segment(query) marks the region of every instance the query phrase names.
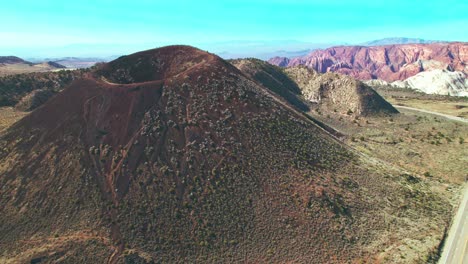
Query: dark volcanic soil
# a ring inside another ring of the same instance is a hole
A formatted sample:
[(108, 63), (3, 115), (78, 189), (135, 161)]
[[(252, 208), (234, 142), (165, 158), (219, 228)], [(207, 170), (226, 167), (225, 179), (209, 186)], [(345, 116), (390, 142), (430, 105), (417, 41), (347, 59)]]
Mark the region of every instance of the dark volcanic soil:
[(0, 138), (0, 246), (3, 259), (19, 262), (35, 260), (81, 263), (238, 262), (317, 262), (338, 263), (376, 260), (380, 251), (381, 230), (396, 230), (397, 224), (386, 224), (380, 205), (387, 199), (395, 201), (401, 197), (407, 197), (408, 204), (404, 209), (388, 204), (385, 213), (397, 219), (402, 210), (415, 210), (418, 219), (430, 215), (404, 194), (407, 190), (390, 178), (361, 161), (343, 145), (298, 113), (283, 105), (268, 91), (251, 80), (231, 65), (218, 57), (187, 46), (171, 46), (122, 57), (87, 74), (9, 129)]

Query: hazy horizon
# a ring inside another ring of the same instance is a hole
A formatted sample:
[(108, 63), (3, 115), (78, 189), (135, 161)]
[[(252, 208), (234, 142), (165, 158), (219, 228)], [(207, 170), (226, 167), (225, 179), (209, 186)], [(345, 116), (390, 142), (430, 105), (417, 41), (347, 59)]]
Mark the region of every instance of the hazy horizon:
[[(468, 18), (464, 11), (468, 9), (468, 4), (457, 1), (415, 1), (409, 2), (400, 0), (388, 3), (365, 0), (346, 2), (336, 0), (324, 1), (290, 1), (280, 0), (266, 1), (262, 0), (250, 1), (174, 1), (168, 2), (140, 0), (130, 1), (82, 1), (78, 2), (18, 0), (2, 4), (2, 16), (0, 22), (8, 27), (0, 28), (0, 55), (12, 55), (28, 58), (67, 57), (101, 57), (122, 55), (145, 49), (174, 44), (187, 44), (228, 57), (240, 57), (255, 54), (261, 56), (280, 51), (294, 52), (304, 50), (344, 44), (357, 44), (373, 40), (391, 37), (402, 37), (449, 41), (468, 41), (468, 32), (459, 29), (468, 26)], [(449, 9), (451, 16), (446, 16)]]

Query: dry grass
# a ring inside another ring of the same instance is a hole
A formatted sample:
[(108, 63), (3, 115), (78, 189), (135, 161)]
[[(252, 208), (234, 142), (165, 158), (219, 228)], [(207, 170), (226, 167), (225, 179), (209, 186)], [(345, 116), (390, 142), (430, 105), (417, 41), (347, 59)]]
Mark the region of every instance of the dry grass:
[[(67, 234), (56, 234), (51, 237), (34, 237), (28, 240), (20, 241), (24, 246), (24, 250), (20, 252), (13, 257), (0, 256), (0, 263), (10, 264), (19, 263), (39, 263), (46, 259), (50, 261), (55, 259), (56, 263), (60, 263), (66, 260), (76, 259), (78, 261), (84, 261), (82, 258), (84, 252), (88, 251), (97, 252), (101, 252), (105, 255), (116, 250), (113, 246), (109, 238), (104, 235), (89, 231), (83, 229), (83, 231)], [(98, 262), (102, 262), (105, 260), (95, 255), (95, 260)]]
[(20, 63), (21, 64), (11, 64), (0, 66), (0, 76), (6, 76), (10, 75), (21, 74), (37, 72), (44, 72), (55, 71), (64, 70), (62, 69), (53, 67), (44, 63), (45, 64), (40, 64), (32, 65)]
[[(309, 113), (318, 119), (336, 128), (346, 135), (345, 139), (346, 143), (363, 154), (363, 159), (374, 163), (388, 173), (393, 169), (402, 173), (402, 183), (408, 187), (408, 197), (415, 197), (421, 203), (417, 206), (427, 207), (435, 218), (411, 217), (416, 211), (408, 210), (397, 218), (393, 215), (387, 213), (388, 205), (395, 203), (400, 203), (400, 208), (407, 208), (407, 202), (403, 202), (405, 198), (401, 197), (396, 201), (389, 200), (387, 206), (383, 205), (382, 211), (386, 216), (386, 223), (395, 225), (396, 229), (381, 237), (382, 240), (376, 241), (374, 246), (383, 248), (378, 260), (384, 263), (432, 263), (436, 254), (438, 245), (442, 239), (443, 229), (440, 223), (436, 218), (442, 219), (443, 208), (449, 209), (457, 203), (457, 193), (460, 185), (467, 177), (468, 150), (464, 141), (468, 138), (468, 125), (461, 122), (451, 121), (444, 118), (412, 111), (401, 110), (401, 114), (388, 117), (381, 117), (355, 118), (337, 115), (320, 115), (315, 112)], [(441, 204), (431, 197), (444, 196), (449, 199)]]
[(337, 116), (315, 116), (325, 122), (330, 124), (348, 136), (347, 140), (349, 144), (358, 150), (402, 168), (423, 177), (456, 184), (462, 183), (466, 177), (468, 150), (465, 142), (468, 138), (468, 125), (461, 122), (454, 121), (428, 114), (414, 112), (401, 109), (401, 114), (390, 117), (374, 117), (355, 119), (343, 118), (341, 122)]
[(389, 98), (388, 101), (395, 105), (399, 105), (411, 107), (425, 110), (437, 112), (450, 115), (464, 118), (468, 118), (468, 100), (466, 101), (453, 102), (453, 101), (441, 101), (418, 99), (403, 99), (401, 98), (397, 99), (393, 98)]
[(401, 105), (436, 112), (459, 117), (468, 118), (468, 97), (456, 97), (437, 95), (429, 95), (407, 89), (387, 88), (381, 88), (377, 87), (376, 91), (393, 105)]
[(13, 107), (0, 107), (0, 131), (2, 131), (10, 126), (14, 123), (19, 120), (23, 117), (29, 113), (20, 111), (15, 110)]

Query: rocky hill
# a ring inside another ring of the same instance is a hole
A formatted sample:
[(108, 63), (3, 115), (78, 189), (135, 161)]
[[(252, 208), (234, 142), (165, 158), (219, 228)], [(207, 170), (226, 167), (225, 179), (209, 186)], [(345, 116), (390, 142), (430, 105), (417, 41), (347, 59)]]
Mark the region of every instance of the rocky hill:
[(308, 100), (313, 103), (317, 111), (321, 111), (331, 113), (338, 113), (356, 116), (366, 115), (399, 113), (396, 109), (371, 88), (360, 81), (348, 76), (334, 73), (330, 73), (320, 74), (312, 70), (302, 66), (290, 67), (285, 69), (286, 73), (297, 83), (301, 90), (304, 97)]
[(268, 61), (273, 64), (280, 65), (284, 67), (291, 66), (304, 65), (321, 73), (330, 72), (335, 72), (349, 75), (362, 80), (377, 79), (381, 79), (389, 82), (406, 79), (423, 71), (437, 69), (445, 69), (467, 73), (468, 49), (468, 43), (458, 42), (452, 43), (410, 44), (366, 47), (368, 46), (344, 46), (334, 47), (323, 50), (316, 50), (306, 56), (289, 59), (281, 58), (274, 58)]
[(281, 67), (288, 67), (291, 60), (289, 58), (285, 57), (280, 57), (276, 56), (278, 57), (274, 57), (268, 60), (268, 62), (274, 65)]
[(301, 90), (294, 80), (293, 80), (285, 73), (283, 69), (279, 67), (258, 59), (238, 59), (228, 61), (252, 79), (256, 81), (261, 85), (283, 98), (292, 105), (293, 105), (299, 109), (305, 111), (310, 110), (306, 103), (305, 104), (301, 98), (302, 94)]
[(390, 84), (395, 87), (405, 88), (409, 88), (421, 91), (428, 94), (450, 95), (453, 96), (468, 96), (468, 80), (465, 73), (457, 71), (452, 72), (452, 71), (437, 69), (435, 70), (422, 72), (403, 81), (396, 81)]
[(317, 111), (321, 111), (335, 114), (340, 113), (345, 115), (360, 116), (378, 114), (385, 114), (398, 113), (398, 111), (394, 108), (379, 95), (368, 86), (353, 78), (344, 75), (327, 73), (325, 74), (320, 74), (303, 66), (291, 67), (284, 69), (266, 62), (256, 59), (238, 59), (229, 61), (245, 74), (257, 82), (264, 87), (272, 91), (302, 111), (309, 111), (311, 106)]
[[(178, 263), (261, 262), (336, 263), (379, 262), (380, 255), (386, 248), (404, 242), (402, 237), (387, 237), (406, 223), (422, 223), (433, 219), (434, 207), (446, 206), (442, 198), (432, 194), (415, 192), (404, 178), (372, 165), (278, 98), (276, 94), (265, 88), (219, 57), (188, 46), (171, 46), (122, 57), (86, 74), (0, 135), (0, 242), (2, 263)], [(405, 232), (405, 237), (416, 237), (420, 233), (410, 229)], [(430, 246), (418, 254), (429, 254)]]

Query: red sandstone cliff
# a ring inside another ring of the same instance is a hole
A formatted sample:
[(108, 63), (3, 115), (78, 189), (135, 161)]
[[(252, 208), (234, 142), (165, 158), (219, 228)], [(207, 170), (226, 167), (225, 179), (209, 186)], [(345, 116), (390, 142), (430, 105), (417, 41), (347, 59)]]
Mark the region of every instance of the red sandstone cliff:
[(276, 57), (269, 60), (270, 63), (285, 67), (289, 66), (304, 65), (321, 73), (330, 72), (336, 72), (353, 76), (359, 79), (381, 79), (387, 81), (403, 80), (416, 74), (423, 71), (437, 69), (446, 69), (460, 71), (466, 74), (468, 71), (468, 67), (466, 64), (468, 60), (468, 43), (458, 42), (452, 43), (410, 44), (366, 47), (367, 46), (345, 46), (333, 47), (323, 50), (316, 50), (306, 56), (289, 59)]

